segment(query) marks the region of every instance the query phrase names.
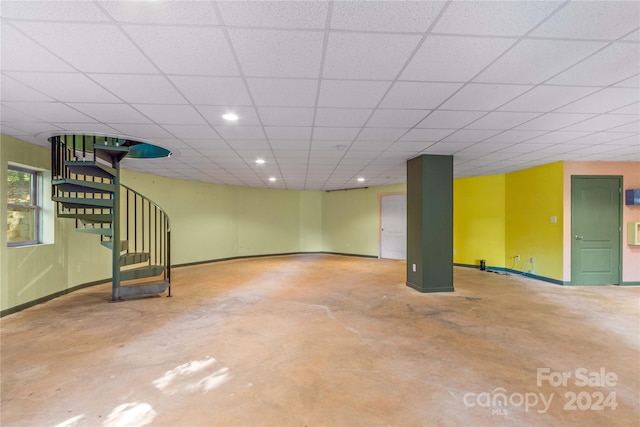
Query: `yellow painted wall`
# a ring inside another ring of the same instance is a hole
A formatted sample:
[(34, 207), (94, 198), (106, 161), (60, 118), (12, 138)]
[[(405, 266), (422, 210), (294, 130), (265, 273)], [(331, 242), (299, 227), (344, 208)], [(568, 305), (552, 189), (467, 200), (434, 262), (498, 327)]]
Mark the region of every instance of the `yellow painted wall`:
[(353, 190), (325, 192), (322, 199), (322, 228), (323, 246), (325, 251), (361, 255), (378, 256), (379, 248), (379, 223), (380, 219), (379, 206), (379, 199), (381, 195), (391, 193), (406, 192), (406, 184), (380, 186)]
[(462, 178), (455, 179), (453, 188), (454, 196), (454, 264), (479, 265), (481, 259), (486, 260), (487, 266), (505, 268), (505, 174)]
[(299, 211), (300, 225), (300, 238), (299, 247), (301, 252), (316, 252), (323, 251), (322, 234), (322, 197), (323, 193), (318, 191), (304, 191), (299, 192), (300, 198), (300, 207)]
[[(559, 280), (563, 280), (563, 162), (557, 162), (506, 174), (505, 195), (506, 218), (505, 225), (505, 267), (527, 272), (531, 269), (530, 258), (534, 257), (533, 274)], [(551, 216), (557, 216), (557, 223), (551, 223)], [(514, 261), (514, 255), (520, 255), (520, 261)]]

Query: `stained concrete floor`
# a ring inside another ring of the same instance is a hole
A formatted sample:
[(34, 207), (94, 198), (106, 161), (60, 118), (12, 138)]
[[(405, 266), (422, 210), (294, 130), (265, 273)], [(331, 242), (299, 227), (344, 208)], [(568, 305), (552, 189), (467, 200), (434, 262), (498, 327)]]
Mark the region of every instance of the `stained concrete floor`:
[(640, 287), (563, 287), (520, 277), (511, 277), (465, 268), (455, 268), (455, 293), (421, 294), (404, 285), (405, 262), (326, 255), (306, 255), (237, 260), (174, 269), (174, 298), (155, 297), (108, 304), (109, 285), (84, 289), (1, 319), (1, 426), (418, 426), (595, 426), (639, 426), (640, 420)]

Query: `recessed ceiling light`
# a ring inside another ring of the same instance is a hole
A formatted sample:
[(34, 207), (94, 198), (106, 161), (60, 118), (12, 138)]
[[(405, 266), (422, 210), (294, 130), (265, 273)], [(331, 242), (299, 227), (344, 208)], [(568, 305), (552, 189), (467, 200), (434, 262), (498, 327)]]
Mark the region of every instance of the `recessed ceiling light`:
[(364, 182), (365, 180), (365, 178), (361, 177), (357, 178), (357, 181), (360, 182)]
[(265, 164), (265, 160), (261, 158), (259, 158), (255, 160), (255, 163), (258, 164)]
[(276, 180), (276, 178), (274, 177), (270, 177), (268, 180), (271, 182), (275, 182)]
[(239, 117), (236, 114), (232, 113), (227, 113), (222, 116), (225, 120), (230, 121), (237, 121)]

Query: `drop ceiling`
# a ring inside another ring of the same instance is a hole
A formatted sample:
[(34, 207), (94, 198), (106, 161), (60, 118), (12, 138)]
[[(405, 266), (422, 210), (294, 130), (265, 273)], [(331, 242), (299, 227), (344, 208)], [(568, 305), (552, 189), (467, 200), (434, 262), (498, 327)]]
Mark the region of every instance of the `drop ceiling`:
[[(565, 2), (491, 1), (329, 1), (300, 2), (238, 1), (1, 1), (1, 132), (46, 147), (48, 136), (64, 133), (107, 134), (153, 142), (174, 152), (169, 159), (123, 161), (123, 168), (176, 178), (243, 186), (306, 190), (326, 190), (406, 182), (406, 160), (421, 154), (453, 155), (455, 177), (502, 173), (561, 160), (582, 161), (640, 161), (640, 1), (569, 1)], [(240, 119), (229, 124), (221, 116), (233, 111)]]

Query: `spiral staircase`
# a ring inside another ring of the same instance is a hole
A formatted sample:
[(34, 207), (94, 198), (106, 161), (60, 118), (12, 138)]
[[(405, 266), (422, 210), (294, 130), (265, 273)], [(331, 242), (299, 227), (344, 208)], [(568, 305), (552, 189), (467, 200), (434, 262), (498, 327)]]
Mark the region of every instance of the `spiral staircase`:
[(148, 158), (169, 157), (170, 151), (148, 143), (115, 137), (88, 135), (57, 135), (49, 138), (52, 148), (52, 200), (56, 202), (57, 217), (75, 219), (77, 232), (99, 235), (101, 244), (111, 252), (112, 274), (112, 302), (128, 297), (163, 294), (167, 290), (167, 296), (171, 296), (171, 230), (169, 218), (164, 210), (151, 200), (120, 182), (120, 162), (125, 158)]

